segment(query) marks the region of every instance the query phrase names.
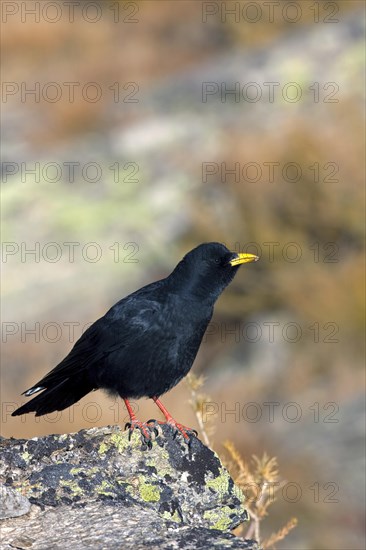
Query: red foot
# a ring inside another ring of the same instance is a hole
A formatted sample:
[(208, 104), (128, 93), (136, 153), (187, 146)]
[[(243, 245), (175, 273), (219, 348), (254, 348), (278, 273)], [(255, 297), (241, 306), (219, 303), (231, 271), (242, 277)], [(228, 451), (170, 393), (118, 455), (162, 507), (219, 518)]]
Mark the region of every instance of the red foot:
[(157, 424), (162, 425), (168, 425), (172, 427), (175, 431), (173, 437), (174, 439), (177, 435), (179, 431), (182, 434), (184, 438), (187, 443), (190, 443), (192, 436), (196, 437), (198, 436), (198, 432), (194, 429), (185, 426), (177, 422), (172, 418), (165, 422), (163, 421), (156, 421)]
[(132, 407), (127, 398), (123, 398), (130, 417), (130, 422), (126, 423), (125, 428), (129, 428), (129, 435), (128, 437), (130, 441), (133, 432), (136, 428), (140, 430), (142, 438), (143, 443), (150, 449), (152, 448), (151, 431), (158, 435), (155, 427), (153, 422), (147, 422), (147, 423), (139, 421), (136, 417)]
[(158, 433), (156, 426), (166, 424), (172, 427), (174, 431), (173, 439), (177, 436), (178, 432), (181, 433), (187, 444), (190, 445), (193, 437), (197, 437), (198, 435), (197, 431), (187, 427), (175, 421), (158, 398), (152, 398), (166, 418), (165, 422), (161, 421), (151, 420), (147, 422), (142, 422), (137, 419), (131, 405), (128, 400), (129, 399), (123, 398), (131, 420), (124, 427), (129, 429), (129, 441), (135, 428), (140, 430), (143, 442), (150, 450), (152, 447), (152, 441), (151, 436), (154, 432), (156, 437)]
[(193, 436), (197, 437), (198, 435), (197, 431), (187, 427), (175, 421), (174, 419), (167, 410), (158, 398), (154, 397), (153, 399), (156, 404), (164, 415), (167, 421), (165, 422), (158, 421), (158, 424), (167, 424), (174, 428), (175, 432), (173, 437), (175, 438), (178, 432), (182, 434), (186, 442), (190, 445)]

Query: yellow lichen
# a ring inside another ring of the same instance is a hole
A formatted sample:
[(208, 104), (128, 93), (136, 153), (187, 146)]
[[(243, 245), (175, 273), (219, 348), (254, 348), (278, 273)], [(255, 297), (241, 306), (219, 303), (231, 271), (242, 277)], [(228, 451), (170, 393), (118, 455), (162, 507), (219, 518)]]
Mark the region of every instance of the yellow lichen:
[(233, 514), (233, 510), (228, 507), (229, 506), (225, 506), (217, 510), (206, 510), (203, 515), (204, 519), (208, 520), (210, 524), (209, 527), (211, 529), (217, 529), (223, 531), (225, 531), (229, 529), (232, 522), (229, 515)]

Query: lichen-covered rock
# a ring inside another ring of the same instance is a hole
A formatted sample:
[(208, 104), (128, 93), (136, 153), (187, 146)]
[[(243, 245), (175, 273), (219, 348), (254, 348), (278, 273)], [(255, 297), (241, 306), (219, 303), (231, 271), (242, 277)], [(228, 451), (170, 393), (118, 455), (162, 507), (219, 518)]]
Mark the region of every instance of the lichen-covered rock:
[[(61, 548), (71, 543), (74, 548), (97, 548), (112, 547), (117, 538), (122, 548), (139, 548), (149, 540), (149, 547), (174, 548), (167, 542), (180, 539), (182, 548), (256, 548), (255, 542), (235, 538), (229, 531), (248, 518), (242, 506), (243, 496), (216, 455), (195, 437), (189, 447), (178, 437), (174, 439), (171, 427), (163, 425), (150, 450), (144, 450), (137, 430), (129, 442), (127, 432), (122, 432), (118, 426), (85, 430), (73, 434), (48, 436), (27, 440), (1, 439), (0, 444), (1, 461), (0, 468), (0, 482), (34, 505), (29, 513), (18, 518), (5, 520), (2, 528), (3, 542), (5, 533), (9, 548)], [(44, 528), (55, 521), (53, 528)]]

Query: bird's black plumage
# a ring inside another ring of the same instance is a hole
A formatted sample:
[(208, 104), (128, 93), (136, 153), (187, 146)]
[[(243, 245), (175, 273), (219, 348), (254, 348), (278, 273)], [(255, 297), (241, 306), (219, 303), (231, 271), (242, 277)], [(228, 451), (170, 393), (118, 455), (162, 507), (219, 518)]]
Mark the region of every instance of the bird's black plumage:
[(68, 355), (36, 384), (23, 393), (27, 396), (41, 392), (30, 401), (13, 412), (13, 416), (34, 411), (39, 416), (68, 407), (94, 389), (105, 389), (125, 399), (146, 397), (157, 398), (177, 384), (190, 370), (211, 317), (216, 300), (235, 275), (240, 264), (258, 259), (252, 255), (231, 253), (224, 245), (217, 243), (205, 243), (190, 251), (178, 264), (171, 274), (166, 278), (145, 286), (116, 303), (106, 314), (89, 327), (76, 343)]

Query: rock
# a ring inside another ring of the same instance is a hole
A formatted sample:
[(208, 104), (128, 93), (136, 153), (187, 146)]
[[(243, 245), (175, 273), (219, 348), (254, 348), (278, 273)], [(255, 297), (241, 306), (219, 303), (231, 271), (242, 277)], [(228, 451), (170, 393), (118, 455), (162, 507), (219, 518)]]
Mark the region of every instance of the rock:
[(31, 505), (28, 499), (22, 495), (18, 492), (12, 489), (8, 486), (0, 485), (0, 519), (3, 519), (13, 517), (18, 517), (28, 513)]
[(248, 518), (242, 504), (243, 496), (221, 463), (217, 455), (195, 438), (189, 448), (178, 435), (174, 440), (172, 428), (163, 425), (150, 450), (146, 450), (137, 431), (128, 439), (128, 435), (117, 426), (84, 430), (74, 434), (52, 435), (28, 440), (0, 439), (1, 464), (0, 469), (0, 480), (3, 484), (4, 506), (2, 533), (3, 548), (62, 549), (69, 544), (74, 549), (92, 548), (96, 549), (120, 547), (126, 549), (144, 547), (169, 549), (218, 548), (235, 548), (258, 549), (256, 542), (237, 538), (229, 532)]

